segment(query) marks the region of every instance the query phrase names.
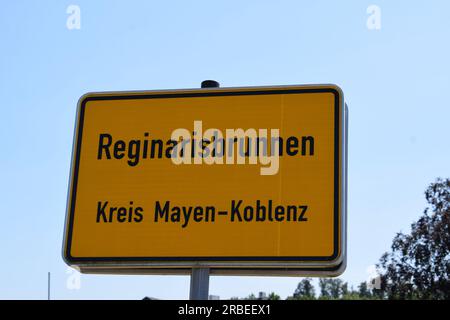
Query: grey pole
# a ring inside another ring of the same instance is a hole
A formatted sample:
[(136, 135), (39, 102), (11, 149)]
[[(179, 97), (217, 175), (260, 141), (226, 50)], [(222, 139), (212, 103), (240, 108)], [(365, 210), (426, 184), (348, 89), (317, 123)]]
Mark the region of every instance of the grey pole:
[(190, 284), (190, 300), (208, 300), (209, 294), (209, 268), (193, 268), (191, 273)]
[(51, 279), (51, 276), (49, 271), (48, 274), (48, 300), (50, 300), (50, 287), (51, 281), (50, 283)]
[[(208, 300), (209, 296), (209, 268), (203, 268), (192, 268), (190, 280), (190, 297), (189, 295), (190, 300)], [(201, 88), (218, 88), (220, 85), (218, 81), (212, 80), (204, 80), (201, 84)]]

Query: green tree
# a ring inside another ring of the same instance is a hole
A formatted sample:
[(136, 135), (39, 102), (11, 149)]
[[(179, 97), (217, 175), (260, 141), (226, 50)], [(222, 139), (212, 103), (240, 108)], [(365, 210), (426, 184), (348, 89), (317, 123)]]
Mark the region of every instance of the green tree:
[(368, 299), (372, 297), (372, 295), (370, 289), (368, 287), (366, 282), (362, 282), (358, 287), (358, 295), (363, 299)]
[(311, 282), (311, 278), (306, 278), (301, 280), (298, 284), (296, 289), (293, 294), (292, 299), (299, 300), (311, 300), (315, 299), (315, 289)]
[(280, 296), (274, 292), (269, 292), (271, 293), (267, 294), (264, 292), (259, 292), (258, 295), (256, 295), (252, 293), (248, 296), (243, 299), (246, 300), (280, 300)]
[(348, 293), (348, 284), (343, 282), (341, 279), (324, 278), (319, 279), (320, 297), (322, 299), (338, 299), (342, 297), (343, 295)]
[(393, 240), (390, 252), (383, 254), (377, 267), (381, 277), (381, 289), (379, 294), (390, 299), (450, 299), (450, 179), (438, 179), (425, 190), (425, 196), (429, 205), (417, 222), (412, 224), (410, 234), (398, 233)]
[(244, 298), (244, 300), (257, 300), (257, 296), (256, 298), (255, 294), (251, 293), (248, 297)]
[(280, 300), (280, 296), (277, 294), (273, 292), (272, 292), (267, 296), (267, 300)]
[(347, 296), (350, 293), (348, 287), (348, 283), (346, 282), (341, 285), (341, 290), (340, 294), (343, 296)]
[(352, 286), (352, 288), (346, 292), (344, 292), (343, 296), (340, 298), (343, 300), (360, 300), (364, 299), (360, 296), (359, 291), (355, 291)]

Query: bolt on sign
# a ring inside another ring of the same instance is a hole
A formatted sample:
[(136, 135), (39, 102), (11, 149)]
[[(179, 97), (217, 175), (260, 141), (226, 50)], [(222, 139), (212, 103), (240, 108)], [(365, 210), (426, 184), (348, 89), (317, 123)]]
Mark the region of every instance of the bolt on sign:
[(346, 260), (346, 195), (347, 113), (342, 90), (334, 85), (219, 88), (134, 92), (89, 93), (80, 98), (78, 105), (69, 188), (63, 254), (65, 261), (83, 272), (100, 273), (188, 273), (192, 267), (209, 267), (212, 274), (309, 275), (336, 275), (344, 272)]

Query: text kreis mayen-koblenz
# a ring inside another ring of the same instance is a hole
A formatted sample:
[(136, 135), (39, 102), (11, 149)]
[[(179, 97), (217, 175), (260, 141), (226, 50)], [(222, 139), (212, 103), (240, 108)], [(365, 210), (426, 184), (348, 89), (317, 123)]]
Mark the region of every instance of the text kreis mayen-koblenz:
[[(182, 228), (186, 227), (191, 223), (209, 222), (213, 223), (221, 219), (226, 219), (231, 222), (241, 223), (250, 222), (304, 222), (308, 221), (307, 213), (308, 209), (308, 205), (278, 205), (274, 204), (273, 200), (262, 201), (258, 200), (251, 204), (245, 204), (243, 200), (231, 200), (229, 208), (221, 211), (214, 206), (192, 206), (174, 205), (169, 201), (156, 201), (149, 220), (154, 223), (179, 223)], [(96, 223), (141, 223), (146, 220), (146, 215), (143, 206), (136, 206), (132, 200), (127, 206), (118, 206), (113, 204), (108, 201), (98, 201), (97, 208)]]

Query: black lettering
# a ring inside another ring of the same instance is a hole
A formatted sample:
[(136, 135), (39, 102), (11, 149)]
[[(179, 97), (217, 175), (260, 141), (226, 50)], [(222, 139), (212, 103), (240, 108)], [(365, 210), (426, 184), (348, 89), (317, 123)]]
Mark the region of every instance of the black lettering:
[[(143, 159), (147, 159), (148, 153), (148, 140), (146, 139), (145, 138), (143, 146), (142, 157)], [(145, 137), (148, 137), (150, 133), (146, 132), (144, 134)]]
[(282, 222), (284, 219), (284, 207), (280, 205), (278, 206), (276, 206), (274, 211), (275, 215), (275, 220), (279, 222)]
[(195, 222), (201, 222), (203, 219), (203, 212), (204, 214), (202, 207), (198, 206), (194, 208), (193, 218)]
[[(98, 155), (97, 159), (102, 159), (102, 151), (104, 148), (105, 154), (107, 159), (111, 159), (111, 156), (109, 148), (111, 146), (112, 140), (112, 136), (106, 133), (104, 133), (99, 135), (99, 142)], [(104, 140), (107, 139), (107, 141), (105, 144)]]
[(161, 208), (161, 205), (159, 201), (156, 201), (155, 204), (155, 214), (154, 221), (157, 222), (159, 218), (163, 219), (164, 217), (165, 222), (168, 222), (169, 215), (169, 211), (170, 201), (166, 201), (164, 207), (165, 208)]
[(124, 152), (126, 148), (126, 145), (124, 141), (123, 140), (119, 140), (115, 142), (114, 147), (114, 156), (116, 159), (120, 159), (124, 157), (125, 153)]
[(296, 221), (297, 215), (297, 206), (291, 205), (287, 207), (287, 214), (286, 219), (287, 221), (291, 221), (291, 217), (293, 217), (292, 220), (295, 221)]
[(269, 200), (268, 205), (268, 219), (269, 221), (273, 221), (272, 212), (272, 200)]
[(232, 200), (231, 207), (231, 212), (230, 210), (231, 216), (231, 221), (234, 222), (235, 220), (235, 215), (240, 223), (242, 220), (241, 214), (240, 213), (239, 208), (242, 203), (242, 199), (241, 201), (240, 199), (236, 206), (236, 204), (235, 200)]
[(311, 136), (305, 136), (307, 137), (302, 137), (302, 156), (306, 155), (307, 143), (308, 141), (309, 143), (309, 155), (314, 155), (314, 138)]
[(99, 223), (101, 219), (103, 223), (104, 222), (109, 222), (106, 216), (106, 212), (105, 210), (108, 204), (108, 201), (106, 201), (102, 206), (102, 202), (100, 200), (98, 203), (97, 213), (97, 217), (96, 222)]
[(251, 221), (252, 221), (253, 217), (253, 207), (251, 206), (246, 206), (244, 209), (243, 213), (244, 215), (244, 220), (248, 222)]
[(181, 220), (181, 210), (178, 206), (174, 206), (176, 207), (172, 208), (171, 219), (172, 222), (180, 222)]
[(129, 160), (126, 162), (131, 166), (135, 166), (138, 164), (140, 155), (140, 140), (131, 140), (129, 143), (128, 156)]
[(119, 207), (117, 211), (117, 221), (121, 223), (126, 222), (127, 218), (127, 209), (124, 207)]
[(184, 223), (183, 221), (182, 228), (184, 228), (188, 225), (189, 221), (192, 211), (192, 207), (187, 207), (189, 208), (183, 207)]
[(266, 217), (266, 210), (267, 210), (266, 206), (262, 205), (260, 200), (257, 200), (256, 205), (256, 216), (255, 220), (260, 222), (265, 221)]
[(142, 211), (143, 213), (143, 209), (142, 207), (138, 207), (135, 209), (134, 216), (134, 222), (141, 222), (143, 220), (143, 216)]
[(168, 140), (166, 143), (166, 149), (165, 156), (170, 159), (172, 156), (172, 152), (173, 148), (177, 145), (178, 142), (174, 140)]
[(292, 136), (286, 140), (286, 151), (287, 155), (291, 156), (295, 156), (298, 152), (298, 148), (299, 142), (297, 138), (298, 137)]
[(158, 153), (157, 157), (159, 158), (163, 158), (162, 157), (163, 141), (158, 139), (156, 139), (151, 141), (151, 153), (150, 157), (153, 158), (155, 158), (155, 148), (157, 145), (158, 149)]
[(273, 156), (275, 155), (276, 145), (278, 145), (278, 155), (281, 156), (283, 155), (283, 138), (281, 137), (273, 137), (270, 139), (271, 143), (270, 148), (270, 152), (271, 156)]
[(214, 222), (215, 220), (215, 207), (211, 206), (207, 206), (206, 209), (206, 216), (205, 221), (209, 222), (209, 217), (211, 217), (211, 222)]
[(109, 222), (112, 222), (114, 219), (113, 220), (114, 212), (117, 211), (117, 207), (111, 207), (109, 211)]
[(308, 220), (305, 216), (306, 212), (308, 208), (308, 206), (299, 206), (299, 209), (301, 209), (301, 211), (300, 215), (298, 219), (298, 221), (308, 221)]

